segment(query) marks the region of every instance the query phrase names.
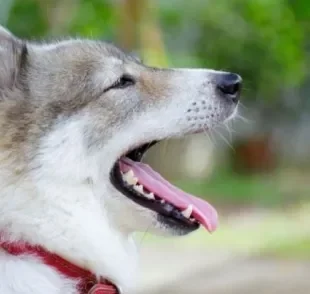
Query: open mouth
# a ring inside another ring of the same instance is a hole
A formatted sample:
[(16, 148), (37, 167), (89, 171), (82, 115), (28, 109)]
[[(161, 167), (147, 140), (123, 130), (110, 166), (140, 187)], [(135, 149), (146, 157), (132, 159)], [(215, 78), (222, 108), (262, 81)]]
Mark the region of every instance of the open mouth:
[(177, 228), (182, 228), (188, 231), (192, 231), (196, 229), (201, 225), (205, 227), (210, 232), (214, 231), (217, 226), (217, 212), (210, 204), (203, 200), (187, 193), (174, 186), (148, 165), (141, 162), (143, 156), (149, 148), (158, 142), (155, 141), (141, 146), (132, 150), (120, 158), (115, 164), (110, 174), (111, 182), (120, 192), (138, 204), (142, 206), (158, 213), (160, 221)]

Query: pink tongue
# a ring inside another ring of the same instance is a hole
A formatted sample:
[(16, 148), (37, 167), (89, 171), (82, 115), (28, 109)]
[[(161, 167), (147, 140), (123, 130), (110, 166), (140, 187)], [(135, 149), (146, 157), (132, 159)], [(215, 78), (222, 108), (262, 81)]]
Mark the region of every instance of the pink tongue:
[(134, 173), (137, 178), (138, 178), (139, 184), (143, 185), (148, 191), (152, 192), (159, 197), (164, 200), (172, 204), (181, 210), (186, 209), (189, 205), (193, 206), (192, 216), (204, 226), (207, 230), (211, 232), (215, 230), (217, 226), (218, 221), (217, 214), (216, 210), (207, 202), (202, 200), (179, 189), (171, 184), (166, 180), (158, 173), (153, 170), (149, 165), (139, 162), (132, 161), (128, 158), (124, 157), (120, 159), (120, 168), (123, 173), (127, 172), (131, 169)]

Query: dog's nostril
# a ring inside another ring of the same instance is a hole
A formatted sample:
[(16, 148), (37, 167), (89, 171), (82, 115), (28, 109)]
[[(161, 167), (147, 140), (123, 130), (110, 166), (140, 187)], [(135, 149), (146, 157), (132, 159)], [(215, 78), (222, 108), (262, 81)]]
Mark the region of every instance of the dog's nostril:
[(242, 83), (242, 79), (239, 75), (232, 73), (222, 73), (217, 76), (216, 81), (216, 86), (222, 96), (230, 100), (235, 103), (237, 103), (238, 102), (241, 90)]

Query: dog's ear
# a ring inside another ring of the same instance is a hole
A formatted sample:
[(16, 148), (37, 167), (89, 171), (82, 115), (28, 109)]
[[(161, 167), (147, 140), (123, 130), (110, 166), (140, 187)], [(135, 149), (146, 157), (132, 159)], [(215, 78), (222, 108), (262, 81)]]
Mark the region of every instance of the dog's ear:
[(21, 69), (24, 64), (27, 57), (27, 47), (24, 42), (17, 38), (7, 30), (0, 25), (0, 90), (9, 89), (14, 87), (18, 79)]
[(0, 25), (0, 43), (5, 42), (10, 42), (13, 38), (14, 40), (14, 36), (6, 29)]

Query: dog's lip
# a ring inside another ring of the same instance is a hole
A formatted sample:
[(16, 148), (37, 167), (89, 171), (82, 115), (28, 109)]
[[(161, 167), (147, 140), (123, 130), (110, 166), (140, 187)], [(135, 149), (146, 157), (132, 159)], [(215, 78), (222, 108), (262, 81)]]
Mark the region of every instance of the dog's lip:
[(192, 216), (210, 232), (216, 230), (218, 221), (218, 216), (216, 210), (207, 202), (181, 190), (171, 184), (149, 166), (143, 163), (134, 161), (126, 157), (122, 157), (119, 162), (121, 171), (126, 173), (131, 169), (144, 187), (155, 194), (162, 199), (172, 204), (181, 210), (184, 210), (190, 206), (192, 206)]
[(136, 162), (139, 161), (141, 161), (146, 151), (159, 142), (160, 141), (154, 140), (143, 144), (137, 144), (129, 149), (121, 156), (120, 155), (119, 161), (122, 157), (126, 157)]

